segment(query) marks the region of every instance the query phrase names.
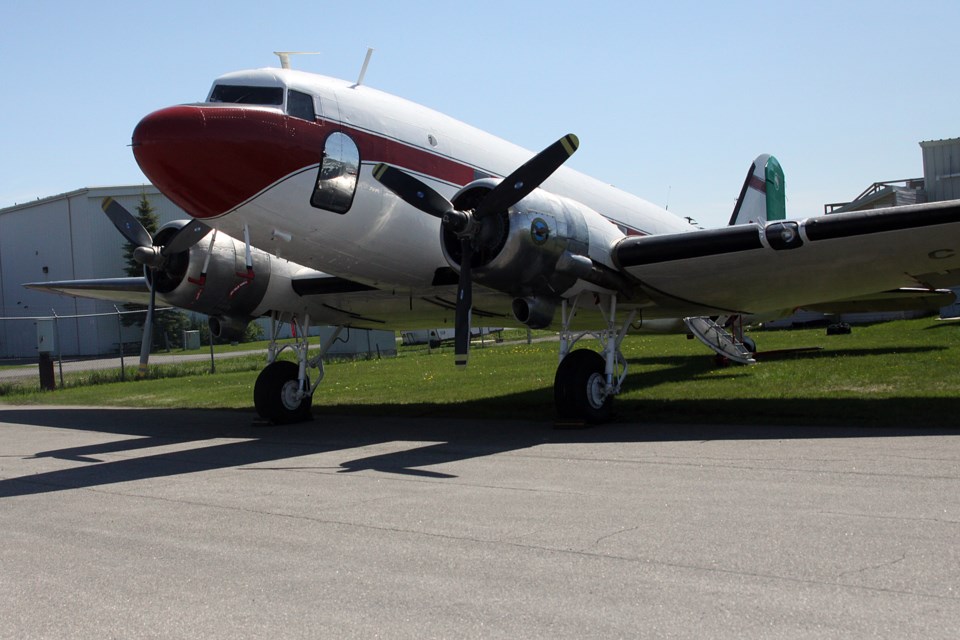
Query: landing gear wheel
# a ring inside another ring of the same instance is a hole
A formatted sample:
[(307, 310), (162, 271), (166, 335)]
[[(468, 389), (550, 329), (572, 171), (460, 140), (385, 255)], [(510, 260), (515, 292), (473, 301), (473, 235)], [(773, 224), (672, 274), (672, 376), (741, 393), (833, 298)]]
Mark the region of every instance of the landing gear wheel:
[(259, 416), (275, 424), (286, 424), (304, 421), (311, 418), (312, 395), (297, 399), (299, 366), (291, 361), (276, 361), (263, 369), (256, 380), (254, 391), (254, 403)]
[(569, 420), (583, 421), (589, 424), (597, 424), (609, 421), (612, 416), (613, 396), (604, 396), (603, 392), (606, 381), (604, 358), (597, 352), (586, 349), (578, 349), (568, 354), (561, 362), (556, 373), (554, 386), (555, 404), (559, 419), (563, 421)]

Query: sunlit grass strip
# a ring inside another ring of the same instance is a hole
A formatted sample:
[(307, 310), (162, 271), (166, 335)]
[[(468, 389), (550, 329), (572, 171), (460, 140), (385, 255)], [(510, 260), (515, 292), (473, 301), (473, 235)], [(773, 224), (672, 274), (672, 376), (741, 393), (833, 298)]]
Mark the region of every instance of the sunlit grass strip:
[[(807, 346), (823, 346), (820, 352), (763, 361), (754, 367), (718, 367), (703, 345), (679, 336), (636, 336), (626, 339), (623, 350), (631, 368), (623, 393), (616, 401), (621, 422), (689, 422), (842, 424), (956, 424), (960, 409), (960, 326), (926, 319), (855, 328), (851, 336), (825, 336), (823, 329), (754, 333), (761, 352)], [(557, 361), (557, 344), (547, 343), (497, 345), (473, 349), (467, 371), (454, 370), (451, 347), (403, 354), (395, 358), (334, 362), (326, 365), (326, 376), (314, 398), (314, 411), (320, 420), (325, 413), (553, 420), (552, 384)], [(217, 373), (210, 376), (207, 362), (153, 367), (157, 380), (120, 383), (107, 380), (93, 386), (76, 386), (54, 392), (16, 391), (0, 399), (8, 403), (48, 403), (164, 407), (188, 407), (252, 409), (252, 388), (264, 359), (258, 355), (217, 362)]]

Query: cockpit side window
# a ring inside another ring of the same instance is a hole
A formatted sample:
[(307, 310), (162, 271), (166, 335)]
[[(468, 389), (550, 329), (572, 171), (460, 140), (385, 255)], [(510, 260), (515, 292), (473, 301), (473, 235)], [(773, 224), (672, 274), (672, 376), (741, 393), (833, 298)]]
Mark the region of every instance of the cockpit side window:
[(327, 139), (324, 146), (324, 154), (315, 188), (310, 201), (312, 206), (328, 210), (343, 215), (350, 209), (356, 191), (360, 166), (360, 155), (356, 143), (344, 133), (334, 131)]
[(315, 113), (313, 99), (312, 95), (289, 89), (287, 101), (287, 111), (288, 115), (315, 123)]
[(278, 106), (283, 104), (284, 91), (282, 87), (243, 86), (239, 85), (215, 85), (210, 95), (209, 102)]

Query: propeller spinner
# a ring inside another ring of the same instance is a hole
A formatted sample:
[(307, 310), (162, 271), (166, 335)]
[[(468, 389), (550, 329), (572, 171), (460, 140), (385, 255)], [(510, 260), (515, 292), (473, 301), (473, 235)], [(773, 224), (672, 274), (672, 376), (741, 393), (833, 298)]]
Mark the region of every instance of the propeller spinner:
[(461, 239), (461, 253), (455, 324), (455, 362), (460, 368), (468, 364), (472, 299), (472, 282), (471, 267), (476, 241), (480, 234), (484, 219), (494, 213), (507, 210), (535, 190), (577, 150), (579, 142), (575, 135), (568, 134), (546, 148), (518, 168), (487, 193), (472, 210), (457, 210), (449, 200), (415, 177), (397, 168), (381, 163), (374, 168), (373, 176), (404, 201), (427, 214), (441, 219), (441, 224)]

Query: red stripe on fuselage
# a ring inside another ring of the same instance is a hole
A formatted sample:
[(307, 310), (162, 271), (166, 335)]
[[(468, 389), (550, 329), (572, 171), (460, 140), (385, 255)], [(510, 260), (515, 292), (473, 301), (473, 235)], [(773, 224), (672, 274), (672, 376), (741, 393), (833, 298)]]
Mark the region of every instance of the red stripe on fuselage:
[[(470, 166), (442, 155), (377, 134), (363, 130), (341, 125), (341, 130), (355, 140), (358, 146), (362, 162), (367, 163), (385, 163), (460, 187), (476, 179), (477, 170)], [(488, 172), (481, 172), (487, 175), (493, 175)]]
[[(312, 123), (265, 109), (228, 106), (177, 106), (155, 112), (140, 121), (133, 135), (134, 156), (147, 177), (175, 203), (195, 218), (212, 218), (228, 212), (285, 177), (321, 162), (325, 140), (335, 130), (345, 133), (356, 141), (363, 163), (386, 162), (460, 187), (475, 179), (474, 168), (452, 159), (384, 136), (328, 120)], [(309, 194), (304, 194), (304, 203), (309, 202)]]

